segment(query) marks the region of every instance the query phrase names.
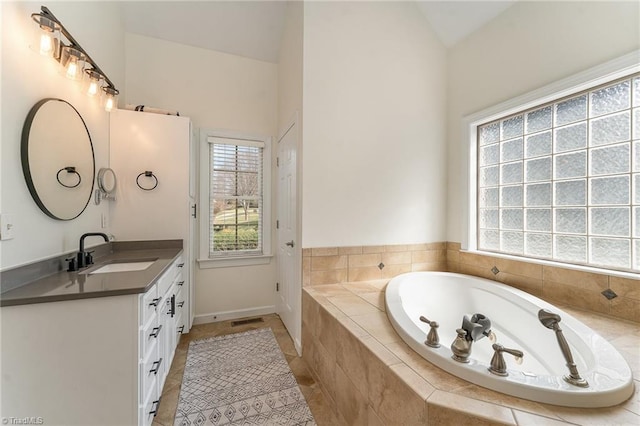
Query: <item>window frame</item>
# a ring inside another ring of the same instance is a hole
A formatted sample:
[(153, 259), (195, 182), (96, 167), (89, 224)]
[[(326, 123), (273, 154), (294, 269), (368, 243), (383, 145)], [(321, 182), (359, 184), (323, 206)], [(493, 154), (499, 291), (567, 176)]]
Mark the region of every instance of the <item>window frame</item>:
[[(272, 165), (272, 137), (215, 129), (205, 129), (200, 131), (199, 168), (199, 201), (200, 205), (199, 214), (199, 252), (198, 263), (201, 268), (210, 268), (267, 264), (271, 261), (272, 255), (271, 203), (272, 193), (271, 183)], [(262, 252), (253, 253), (232, 251), (214, 256), (210, 255), (210, 249), (209, 244), (211, 235), (210, 216), (210, 184), (211, 180), (210, 149), (211, 143), (208, 138), (232, 139), (259, 142), (263, 143), (262, 174)]]
[(567, 263), (557, 260), (535, 258), (526, 256), (499, 252), (479, 250), (477, 246), (478, 218), (478, 174), (479, 170), (478, 159), (478, 129), (481, 125), (525, 111), (534, 109), (545, 104), (569, 97), (590, 89), (613, 82), (640, 71), (640, 49), (626, 55), (574, 75), (555, 82), (534, 91), (524, 94), (462, 118), (462, 141), (466, 154), (467, 165), (466, 170), (466, 197), (463, 206), (466, 216), (466, 230), (463, 234), (461, 245), (462, 250), (490, 256), (514, 259), (543, 264), (553, 265), (582, 270), (602, 272), (612, 275), (629, 276), (637, 277), (637, 272), (624, 271), (605, 267), (580, 264)]

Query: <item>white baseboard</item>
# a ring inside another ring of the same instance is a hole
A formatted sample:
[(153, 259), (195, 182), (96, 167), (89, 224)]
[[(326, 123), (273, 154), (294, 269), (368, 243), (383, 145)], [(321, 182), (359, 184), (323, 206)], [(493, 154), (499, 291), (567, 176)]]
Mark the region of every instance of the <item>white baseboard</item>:
[(214, 313), (196, 315), (193, 321), (193, 325), (209, 323), (229, 320), (275, 313), (276, 309), (275, 305), (271, 305), (267, 306), (229, 311), (225, 311)]

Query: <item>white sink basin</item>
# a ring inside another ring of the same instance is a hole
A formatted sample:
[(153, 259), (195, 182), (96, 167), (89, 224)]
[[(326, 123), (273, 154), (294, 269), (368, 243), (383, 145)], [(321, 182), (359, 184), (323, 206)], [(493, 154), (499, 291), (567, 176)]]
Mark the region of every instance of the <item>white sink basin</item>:
[(107, 264), (87, 273), (91, 274), (108, 273), (120, 272), (124, 272), (141, 271), (146, 269), (156, 261), (135, 261), (133, 262), (123, 262)]

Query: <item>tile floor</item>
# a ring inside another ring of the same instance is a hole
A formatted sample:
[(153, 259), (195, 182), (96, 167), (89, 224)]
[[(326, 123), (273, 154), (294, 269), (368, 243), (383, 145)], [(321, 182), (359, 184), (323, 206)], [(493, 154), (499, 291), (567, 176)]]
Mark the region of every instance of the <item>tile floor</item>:
[(231, 327), (231, 321), (225, 321), (198, 325), (194, 325), (188, 334), (182, 335), (163, 389), (159, 412), (153, 422), (153, 426), (173, 426), (187, 354), (190, 341), (267, 327), (271, 328), (282, 350), (318, 425), (334, 425), (338, 423), (335, 415), (320, 389), (320, 385), (314, 380), (305, 361), (297, 355), (293, 342), (280, 319), (276, 314), (262, 316), (264, 322), (253, 323)]

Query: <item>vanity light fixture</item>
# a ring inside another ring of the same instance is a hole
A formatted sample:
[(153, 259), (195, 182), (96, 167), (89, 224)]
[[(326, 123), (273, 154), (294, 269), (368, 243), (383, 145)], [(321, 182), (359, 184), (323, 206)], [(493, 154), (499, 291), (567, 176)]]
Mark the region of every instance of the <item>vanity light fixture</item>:
[[(65, 69), (64, 73), (70, 79), (79, 81), (86, 78), (86, 93), (90, 96), (102, 95), (104, 107), (108, 113), (117, 105), (117, 97), (119, 93), (114, 84), (53, 14), (47, 7), (41, 5), (41, 12), (31, 14), (32, 19), (39, 25), (41, 31), (39, 33), (40, 39), (38, 43), (40, 54), (54, 57)], [(65, 42), (60, 36), (64, 36)]]

